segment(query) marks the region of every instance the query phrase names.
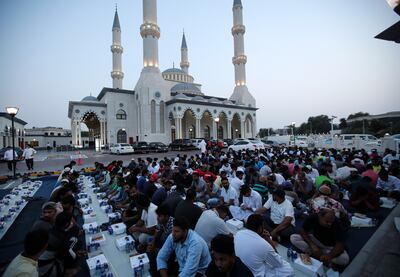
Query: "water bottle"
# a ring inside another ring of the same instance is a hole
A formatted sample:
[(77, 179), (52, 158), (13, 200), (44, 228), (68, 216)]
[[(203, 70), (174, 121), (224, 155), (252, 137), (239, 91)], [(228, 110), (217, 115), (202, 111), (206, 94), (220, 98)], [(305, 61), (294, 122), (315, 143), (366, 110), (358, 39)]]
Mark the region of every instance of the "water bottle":
[(293, 250), (292, 253), (292, 261), (295, 261), (296, 260), (298, 256), (297, 252)]
[(111, 226), (109, 226), (108, 229), (109, 234), (112, 235), (113, 234), (113, 230)]
[(96, 263), (96, 267), (95, 268), (96, 272), (99, 272), (101, 267), (101, 263), (100, 260), (97, 260)]
[(93, 234), (93, 227), (91, 223), (89, 226), (89, 231), (88, 229), (89, 233), (89, 234)]
[(290, 261), (292, 256), (292, 250), (290, 246), (287, 250), (287, 257), (288, 261)]

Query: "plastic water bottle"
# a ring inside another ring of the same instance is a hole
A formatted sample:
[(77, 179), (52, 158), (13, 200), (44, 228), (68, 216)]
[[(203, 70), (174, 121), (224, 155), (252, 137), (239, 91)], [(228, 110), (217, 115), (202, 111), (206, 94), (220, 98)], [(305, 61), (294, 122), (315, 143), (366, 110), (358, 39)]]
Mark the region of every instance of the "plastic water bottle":
[(292, 250), (292, 262), (296, 260), (298, 257), (298, 255), (296, 251)]
[(288, 261), (290, 261), (292, 256), (292, 250), (290, 246), (287, 250), (287, 257)]
[(96, 272), (99, 272), (101, 268), (101, 264), (100, 260), (97, 260), (96, 263), (96, 267), (95, 268)]
[(113, 230), (111, 226), (109, 226), (108, 229), (109, 234), (112, 235), (113, 234)]

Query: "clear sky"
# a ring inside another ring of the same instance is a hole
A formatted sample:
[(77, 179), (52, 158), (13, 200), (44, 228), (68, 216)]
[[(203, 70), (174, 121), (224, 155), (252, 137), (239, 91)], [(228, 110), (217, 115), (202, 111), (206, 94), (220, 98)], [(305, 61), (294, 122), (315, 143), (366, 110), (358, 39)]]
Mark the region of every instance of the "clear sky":
[[(400, 19), (383, 0), (242, 0), (244, 6), (245, 42), (245, 52), (248, 57), (247, 70), (247, 86), (258, 102), (258, 128), (272, 127), (277, 128), (296, 122), (305, 122), (309, 116), (324, 114), (346, 117), (351, 113), (361, 111), (374, 114), (400, 110), (400, 44), (374, 39), (376, 35)], [(28, 122), (28, 126), (46, 126), (71, 127), (67, 114), (69, 100), (79, 100), (90, 94), (97, 96), (103, 86), (111, 86), (111, 32), (115, 3), (117, 3), (122, 32), (124, 84), (124, 88), (133, 90), (142, 68), (142, 42), (139, 32), (139, 27), (142, 21), (142, 0), (0, 0), (0, 109), (12, 104), (21, 108), (19, 117)], [(233, 93), (234, 71), (231, 61), (233, 54), (233, 39), (230, 32), (232, 25), (232, 0), (158, 0), (158, 23), (161, 29), (161, 37), (159, 43), (161, 71), (179, 64), (182, 30), (185, 30), (189, 50), (190, 72), (198, 83), (203, 84), (202, 91), (208, 95), (228, 97)]]

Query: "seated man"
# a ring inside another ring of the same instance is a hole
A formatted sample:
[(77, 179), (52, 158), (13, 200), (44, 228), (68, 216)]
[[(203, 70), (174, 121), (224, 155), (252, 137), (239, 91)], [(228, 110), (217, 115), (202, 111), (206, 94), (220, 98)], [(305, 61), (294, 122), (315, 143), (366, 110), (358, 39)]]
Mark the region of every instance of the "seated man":
[(329, 209), (322, 209), (318, 215), (315, 214), (308, 217), (303, 224), (300, 234), (293, 234), (290, 238), (292, 244), (302, 251), (318, 259), (328, 266), (332, 264), (341, 265), (347, 265), (349, 261), (349, 257), (345, 250), (344, 240), (345, 242), (345, 233), (339, 220), (335, 216), (334, 210)]
[(189, 229), (189, 224), (185, 218), (174, 218), (172, 232), (168, 237), (158, 254), (157, 259), (157, 267), (162, 277), (168, 277), (168, 268), (167, 263), (172, 252), (175, 252), (179, 267), (179, 276), (186, 277), (203, 276), (211, 260), (210, 254), (206, 242), (195, 232)]
[(213, 209), (207, 210), (203, 212), (198, 221), (195, 228), (196, 233), (200, 235), (206, 242), (209, 247), (212, 239), (218, 234), (225, 234), (227, 235), (231, 233), (230, 229), (227, 226), (224, 220), (228, 214), (228, 207), (221, 205)]
[(140, 242), (139, 249), (143, 251), (147, 245), (149, 241), (153, 240), (156, 229), (157, 221), (157, 216), (156, 212), (157, 206), (150, 202), (149, 198), (140, 193), (136, 195), (135, 200), (137, 207), (142, 210), (141, 218), (135, 225), (129, 228), (129, 232)]
[(294, 272), (290, 264), (283, 259), (276, 251), (273, 246), (273, 242), (271, 240), (267, 231), (263, 229), (263, 219), (261, 215), (257, 214), (249, 215), (246, 225), (247, 229), (238, 231), (234, 238), (234, 246), (236, 254), (251, 271), (255, 277), (274, 276), (278, 277), (290, 276), (294, 276)]
[(241, 194), (243, 197), (243, 202), (240, 207), (234, 206), (230, 206), (229, 209), (233, 217), (234, 218), (240, 220), (245, 220), (258, 209), (262, 207), (262, 199), (259, 193), (254, 190), (248, 185), (243, 185), (240, 189)]
[(181, 201), (180, 201), (175, 210), (175, 218), (182, 217), (184, 217), (189, 223), (189, 228), (193, 230), (194, 230), (198, 220), (200, 217), (203, 211), (200, 207), (195, 204), (194, 203), (196, 198), (196, 194), (195, 190), (192, 188), (187, 190), (186, 195), (186, 199)]
[(221, 187), (222, 185), (220, 196), (220, 204), (229, 205), (227, 206), (233, 205), (238, 206), (239, 203), (238, 196), (235, 189), (231, 187), (229, 183), (228, 178), (224, 177), (226, 178), (221, 178)]
[(211, 248), (213, 259), (209, 265), (205, 274), (205, 276), (210, 277), (252, 277), (254, 276), (250, 270), (235, 254), (234, 244), (234, 240), (232, 236), (224, 235), (220, 234), (212, 239), (211, 244)]
[(294, 210), (293, 206), (291, 202), (285, 198), (285, 192), (280, 189), (275, 189), (272, 193), (272, 197), (270, 197), (263, 207), (259, 208), (256, 212), (260, 214), (264, 214), (268, 210), (270, 210), (270, 217), (265, 217), (268, 226), (267, 227), (271, 233), (272, 238), (275, 240), (279, 240), (280, 238), (289, 239), (290, 235), (294, 233), (295, 220), (294, 215)]
[(350, 205), (358, 212), (362, 213), (366, 213), (378, 210), (380, 206), (379, 201), (379, 197), (375, 189), (372, 184), (371, 178), (367, 177), (363, 177), (363, 181), (355, 190), (351, 195), (350, 201)]
[(34, 223), (31, 229), (31, 231), (38, 230), (43, 230), (47, 232), (47, 234), (54, 225), (55, 220), (57, 211), (56, 209), (57, 205), (55, 202), (46, 202), (42, 207), (42, 213), (41, 218), (34, 222)]
[(385, 196), (389, 197), (394, 198), (399, 201), (400, 201), (400, 179), (394, 176), (388, 174), (388, 172), (384, 169), (383, 169), (379, 172), (379, 176), (376, 188), (377, 188), (378, 192), (381, 196)]

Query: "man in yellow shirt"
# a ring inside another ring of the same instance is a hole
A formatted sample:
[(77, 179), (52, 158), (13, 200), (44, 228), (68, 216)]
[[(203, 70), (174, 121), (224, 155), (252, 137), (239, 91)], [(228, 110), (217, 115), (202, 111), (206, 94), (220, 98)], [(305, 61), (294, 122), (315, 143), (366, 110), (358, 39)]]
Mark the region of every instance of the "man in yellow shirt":
[(37, 261), (40, 255), (43, 253), (47, 246), (48, 240), (48, 233), (43, 230), (35, 230), (27, 234), (24, 241), (24, 251), (12, 260), (12, 261), (7, 268), (3, 276), (4, 277), (37, 277), (38, 275), (37, 265), (38, 265)]

